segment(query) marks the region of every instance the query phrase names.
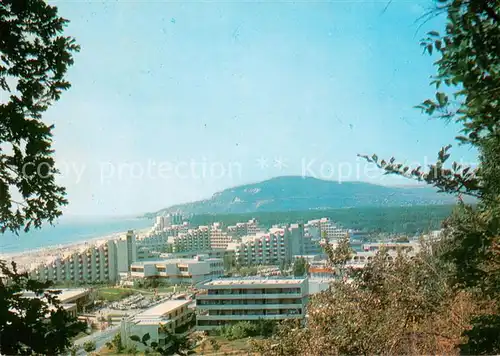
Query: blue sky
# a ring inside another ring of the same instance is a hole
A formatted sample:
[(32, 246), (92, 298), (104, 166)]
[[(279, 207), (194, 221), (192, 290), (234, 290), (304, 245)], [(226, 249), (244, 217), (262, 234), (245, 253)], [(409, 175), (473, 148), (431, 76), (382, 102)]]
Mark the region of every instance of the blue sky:
[[(223, 2), (105, 1), (55, 1), (61, 15), (71, 21), (66, 32), (76, 38), (82, 49), (68, 75), (73, 86), (47, 114), (47, 121), (55, 123), (56, 159), (63, 173), (59, 181), (67, 187), (70, 204), (65, 211), (71, 215), (120, 215), (151, 211), (174, 204), (208, 197), (216, 191), (235, 185), (263, 180), (274, 176), (306, 174), (328, 179), (359, 180), (380, 184), (405, 184), (409, 182), (365, 172), (364, 164), (355, 155), (376, 152), (379, 156), (423, 163), (432, 161), (441, 146), (452, 141), (458, 127), (429, 119), (412, 107), (434, 93), (428, 84), (435, 58), (423, 55), (418, 41), (429, 30), (443, 28), (443, 18), (434, 19), (418, 29), (417, 19), (432, 5), (430, 1), (393, 1), (384, 13), (386, 1), (282, 2)], [(470, 162), (475, 160), (475, 153), (464, 147), (454, 147), (455, 158)]]

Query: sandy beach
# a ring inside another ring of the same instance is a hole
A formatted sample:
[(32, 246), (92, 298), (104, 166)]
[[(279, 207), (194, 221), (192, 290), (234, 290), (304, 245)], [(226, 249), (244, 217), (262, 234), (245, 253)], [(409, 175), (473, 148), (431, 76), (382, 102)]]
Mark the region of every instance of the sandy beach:
[[(0, 254), (0, 259), (10, 262), (13, 261), (15, 262), (19, 271), (29, 270), (40, 264), (50, 262), (58, 257), (63, 258), (76, 252), (83, 251), (92, 246), (99, 246), (107, 241), (117, 239), (125, 235), (126, 231), (115, 233), (90, 239), (66, 244), (62, 244), (19, 252), (4, 254)], [(137, 230), (135, 231), (138, 237), (145, 235), (152, 229), (147, 228), (145, 229)]]

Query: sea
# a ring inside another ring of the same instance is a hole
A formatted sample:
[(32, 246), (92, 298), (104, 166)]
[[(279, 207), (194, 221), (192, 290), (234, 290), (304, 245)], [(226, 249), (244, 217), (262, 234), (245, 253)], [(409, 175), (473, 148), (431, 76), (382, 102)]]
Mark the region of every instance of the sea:
[(52, 226), (47, 223), (43, 225), (41, 229), (31, 229), (28, 233), (20, 232), (18, 236), (9, 232), (0, 235), (0, 254), (8, 254), (61, 245), (79, 242), (84, 242), (88, 240), (130, 230), (140, 230), (153, 226), (153, 221), (145, 218), (91, 217), (63, 217)]

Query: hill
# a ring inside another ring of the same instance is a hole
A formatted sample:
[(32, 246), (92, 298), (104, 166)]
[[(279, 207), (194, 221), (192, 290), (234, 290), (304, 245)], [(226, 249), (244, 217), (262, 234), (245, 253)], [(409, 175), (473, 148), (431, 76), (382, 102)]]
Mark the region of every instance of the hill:
[(437, 193), (428, 187), (393, 187), (383, 186), (362, 182), (345, 182), (341, 183), (308, 177), (291, 176), (273, 178), (262, 182), (234, 187), (216, 193), (209, 199), (183, 204), (175, 205), (147, 216), (177, 212), (185, 214), (236, 214), (260, 212), (282, 212), (337, 209), (341, 208), (380, 207), (406, 207), (418, 205), (445, 205), (454, 203), (455, 199), (448, 195)]

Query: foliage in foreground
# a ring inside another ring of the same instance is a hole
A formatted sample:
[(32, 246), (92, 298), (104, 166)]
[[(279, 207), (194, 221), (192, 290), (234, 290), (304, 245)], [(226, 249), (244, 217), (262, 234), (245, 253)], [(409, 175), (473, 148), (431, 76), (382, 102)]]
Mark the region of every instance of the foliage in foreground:
[(116, 354), (119, 354), (123, 352), (124, 351), (124, 347), (121, 338), (121, 334), (119, 333), (117, 333), (109, 343), (108, 341), (105, 345), (109, 350), (113, 350)]
[(308, 272), (309, 267), (308, 263), (304, 257), (299, 257), (294, 261), (293, 266), (293, 274), (295, 277), (299, 277), (306, 276)]
[(133, 335), (129, 338), (133, 341), (137, 343), (143, 344), (148, 350), (152, 350), (152, 352), (162, 355), (177, 355), (184, 356), (196, 353), (193, 350), (196, 344), (196, 340), (191, 339), (185, 336), (177, 335), (171, 332), (167, 328), (162, 327), (162, 333), (166, 335), (165, 340), (165, 346), (160, 346), (156, 341), (150, 342), (151, 337), (149, 333), (144, 334), (142, 338), (136, 335)]
[(96, 350), (96, 343), (93, 341), (88, 341), (84, 343), (83, 346), (84, 351), (88, 352), (88, 353), (92, 352)]
[(295, 321), (287, 321), (280, 326), (275, 337), (267, 340), (254, 342), (255, 350), (265, 355), (338, 355), (342, 354), (355, 355), (382, 354), (456, 354), (460, 344), (466, 341), (461, 332), (470, 326), (470, 317), (484, 314), (493, 307), (489, 302), (477, 302), (473, 293), (454, 289), (449, 277), (453, 272), (452, 265), (444, 262), (441, 258), (444, 248), (437, 245), (423, 245), (421, 251), (414, 257), (401, 252), (392, 261), (386, 251), (380, 251), (374, 259), (361, 271), (348, 270), (342, 262), (342, 255), (346, 262), (349, 256), (344, 253), (348, 245), (347, 237), (333, 252), (331, 258), (337, 268), (345, 269), (341, 275), (347, 276), (332, 283), (330, 289), (313, 296), (308, 307), (309, 318), (306, 327)]
[(436, 163), (423, 170), (419, 167), (408, 167), (393, 159), (380, 161), (376, 154), (365, 159), (375, 163), (389, 174), (395, 174), (427, 183), (446, 193), (455, 194), (461, 199), (462, 194), (478, 198), (478, 204), (474, 207), (460, 204), (457, 210), (445, 223), (445, 239), (448, 244), (448, 251), (443, 257), (455, 267), (452, 279), (453, 287), (467, 293), (474, 293), (475, 297), (485, 301), (496, 301), (496, 307), (487, 315), (475, 316), (470, 320), (472, 328), (463, 330), (467, 340), (461, 347), (462, 352), (477, 354), (500, 354), (500, 165), (500, 49), (500, 1), (468, 0), (438, 0), (435, 12), (447, 13), (446, 29), (443, 35), (431, 30), (421, 44), (429, 54), (437, 53), (439, 58), (435, 63), (437, 70), (432, 82), (436, 89), (435, 98), (425, 100), (418, 108), (428, 115), (449, 121), (454, 121), (462, 126), (461, 133), (455, 138), (458, 142), (474, 148), (480, 153), (478, 167), (465, 166), (457, 162), (449, 163), (451, 145), (444, 146), (438, 154)]
[(58, 16), (56, 7), (48, 5), (44, 0), (1, 0), (0, 5), (0, 93), (3, 99), (0, 103), (0, 181), (0, 233), (9, 230), (16, 232), (23, 228), (26, 232), (31, 227), (40, 227), (44, 220), (51, 222), (61, 215), (60, 207), (67, 203), (64, 188), (57, 185), (55, 181), (56, 170), (52, 147), (52, 126), (46, 125), (42, 120), (42, 115), (71, 85), (64, 79), (68, 69), (73, 63), (73, 53), (79, 50), (73, 38), (62, 36), (64, 28), (68, 21)]
[(239, 322), (233, 325), (222, 326), (222, 327), (216, 330), (216, 333), (221, 336), (228, 340), (232, 340), (241, 339), (249, 337), (254, 337), (258, 336), (269, 337), (275, 332), (277, 325), (276, 321), (260, 319), (254, 322), (250, 321), (245, 321)]
[[(44, 0), (1, 0), (0, 6), (0, 118), (0, 234), (8, 230), (18, 233), (22, 229), (27, 232), (31, 227), (39, 228), (44, 220), (51, 222), (61, 214), (60, 207), (66, 203), (64, 189), (55, 183), (56, 170), (52, 147), (52, 127), (42, 122), (42, 114), (71, 86), (65, 79), (66, 72), (73, 63), (73, 53), (79, 50), (73, 38), (63, 36), (63, 31), (68, 21), (58, 16), (57, 7), (48, 5)], [(46, 354), (50, 355), (61, 354), (71, 346), (70, 339), (86, 328), (85, 324), (79, 323), (60, 306), (55, 294), (47, 291), (52, 285), (31, 280), (26, 273), (18, 273), (14, 263), (10, 269), (4, 261), (0, 261), (0, 353), (9, 355)], [(35, 292), (36, 298), (26, 298), (20, 293), (24, 290)]]
[[(87, 328), (86, 324), (79, 321), (64, 310), (57, 298), (58, 291), (50, 291), (50, 282), (43, 283), (29, 278), (28, 273), (18, 273), (14, 262), (10, 269), (4, 261), (0, 261), (0, 353), (7, 355), (19, 355), (42, 354), (51, 355), (60, 354), (71, 347), (71, 339)], [(22, 295), (23, 291), (36, 293), (34, 299)]]

